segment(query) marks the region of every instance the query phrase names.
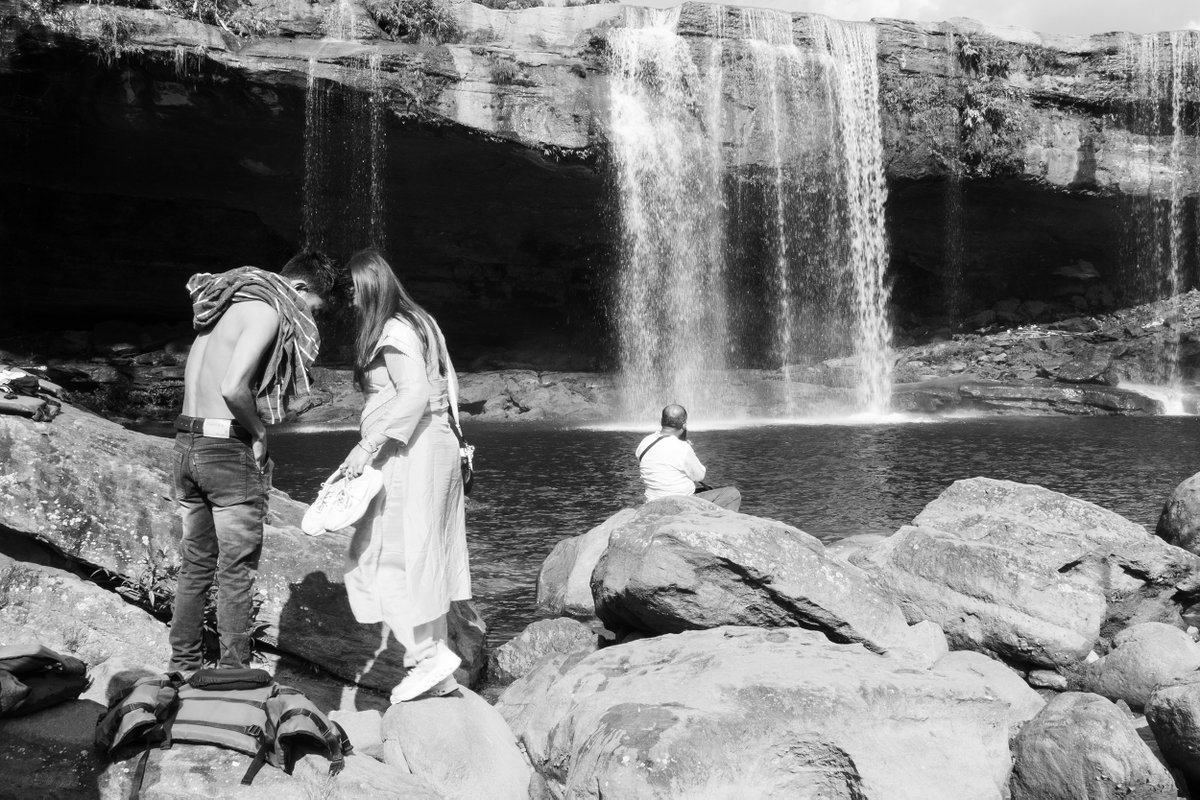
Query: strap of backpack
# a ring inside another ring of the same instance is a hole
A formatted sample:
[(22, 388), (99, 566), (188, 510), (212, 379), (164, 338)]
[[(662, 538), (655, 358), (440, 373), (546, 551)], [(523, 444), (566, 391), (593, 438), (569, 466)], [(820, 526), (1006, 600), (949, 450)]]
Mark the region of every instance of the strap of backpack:
[(640, 463), (645, 455), (657, 444), (670, 436), (670, 434), (665, 434), (660, 436), (651, 443), (637, 456), (639, 463)]
[(241, 780), (241, 785), (251, 785), (253, 780), (266, 762), (270, 746), (269, 742), (264, 738), (256, 754), (248, 767)]
[[(285, 712), (280, 718), (277, 725), (281, 727), (286, 721), (296, 716), (304, 716), (310, 719), (317, 728), (325, 743), (331, 765), (329, 775), (336, 775), (343, 769), (345, 761), (344, 757), (345, 747), (344, 737), (339, 728), (336, 733), (322, 715), (306, 708), (292, 708)], [(285, 773), (291, 774), (290, 755)]]
[(148, 745), (143, 751), (138, 760), (131, 783), (130, 791), (128, 800), (139, 800), (140, 792), (143, 782), (149, 756), (152, 749), (154, 749), (152, 745)]

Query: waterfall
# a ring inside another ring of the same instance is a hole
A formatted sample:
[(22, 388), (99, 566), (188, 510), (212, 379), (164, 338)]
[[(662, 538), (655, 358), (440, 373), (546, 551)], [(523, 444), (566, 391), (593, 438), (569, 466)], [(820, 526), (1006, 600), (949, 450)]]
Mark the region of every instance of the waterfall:
[(678, 33), (680, 10), (629, 9), (626, 26), (610, 33), (611, 73), (610, 139), (621, 246), (619, 271), (613, 297), (625, 416), (642, 418), (668, 402), (679, 402), (710, 417), (763, 413), (761, 405), (732, 389), (728, 368), (754, 366), (780, 370), (787, 388), (780, 413), (805, 412), (792, 397), (792, 378), (825, 368), (853, 387), (855, 396), (842, 410), (886, 412), (890, 394), (884, 215), (885, 200), (874, 28), (812, 16), (811, 47), (799, 48), (791, 15), (759, 9), (710, 6), (710, 37), (685, 36)]
[(320, 204), (322, 179), (325, 171), (323, 160), (325, 149), (320, 141), (324, 127), (325, 115), (324, 103), (325, 93), (316, 76), (317, 62), (315, 58), (310, 58), (308, 64), (305, 103), (303, 197), (302, 216), (302, 232), (305, 249), (323, 249), (326, 245), (323, 234), (322, 221), (325, 216)]
[(325, 34), (327, 38), (340, 41), (354, 41), (356, 37), (356, 25), (355, 10), (350, 0), (338, 0), (337, 4), (327, 9), (323, 23)]
[(344, 71), (339, 82), (321, 79), (317, 75), (320, 65), (315, 57), (309, 61), (305, 108), (302, 237), (306, 248), (320, 249), (343, 256), (368, 245), (384, 248), (386, 238), (386, 220), (384, 211), (386, 150), (385, 107), (383, 100), (380, 55), (374, 52), (362, 58), (358, 68), (335, 68)]
[[(943, 289), (948, 328), (953, 332), (963, 329), (965, 303), (964, 268), (966, 221), (964, 202), (965, 189), (962, 143), (963, 132), (960, 112), (955, 108), (945, 137), (951, 148), (947, 162), (947, 177), (944, 190)], [(950, 72), (949, 78), (961, 103), (961, 76), (958, 58), (959, 44), (953, 28), (944, 24), (946, 34), (945, 47)]]
[(720, 148), (712, 139), (721, 105), (708, 94), (717, 90), (714, 80), (703, 80), (686, 42), (675, 33), (679, 8), (663, 10), (629, 9), (640, 24), (614, 31), (610, 39), (612, 66), (612, 155), (620, 201), (621, 266), (615, 301), (625, 412), (631, 416), (675, 401), (707, 413), (719, 409), (727, 349), (724, 298)]
[[(773, 237), (774, 254), (771, 285), (774, 298), (773, 352), (783, 374), (787, 375), (793, 359), (794, 337), (794, 293), (788, 207), (791, 190), (788, 178), (788, 162), (784, 155), (790, 132), (790, 120), (785, 107), (789, 88), (794, 85), (800, 54), (794, 43), (795, 36), (791, 16), (782, 12), (747, 7), (741, 12), (744, 32), (753, 64), (753, 70), (761, 88), (760, 105), (768, 113), (764, 127), (768, 145), (766, 150), (771, 208), (774, 220)], [(789, 392), (787, 399), (787, 413), (794, 413), (794, 401)]]
[[(1186, 195), (1188, 175), (1200, 169), (1196, 142), (1200, 135), (1200, 122), (1196, 111), (1200, 89), (1200, 34), (1188, 30), (1164, 34), (1150, 34), (1126, 39), (1126, 74), (1133, 100), (1125, 123), (1132, 135), (1145, 138), (1139, 146), (1144, 154), (1144, 170), (1138, 175), (1145, 191), (1132, 199), (1124, 230), (1123, 255), (1127, 268), (1133, 270), (1128, 283), (1134, 301), (1143, 302), (1173, 297), (1195, 286), (1194, 274), (1200, 255), (1200, 201)], [(1172, 335), (1164, 342), (1159, 381), (1178, 390), (1180, 382), (1178, 327), (1172, 325)], [(1189, 223), (1188, 203), (1192, 204), (1197, 221)]]
[(875, 32), (872, 26), (837, 23), (823, 17), (813, 17), (819, 31), (823, 32), (834, 67), (830, 72), (835, 84), (845, 174), (846, 220), (850, 240), (849, 269), (853, 284), (854, 339), (861, 377), (858, 384), (858, 408), (875, 414), (886, 412), (890, 398), (890, 325), (887, 315), (888, 293), (884, 278), (888, 261), (884, 211), (887, 191), (884, 177)]

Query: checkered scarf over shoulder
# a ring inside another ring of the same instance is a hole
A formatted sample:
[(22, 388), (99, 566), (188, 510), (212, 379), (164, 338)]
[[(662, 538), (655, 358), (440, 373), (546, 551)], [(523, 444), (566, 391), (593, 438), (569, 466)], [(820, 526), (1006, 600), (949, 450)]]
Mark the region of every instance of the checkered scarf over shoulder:
[(201, 332), (215, 324), (233, 303), (256, 300), (268, 303), (277, 311), (280, 319), (280, 329), (266, 365), (257, 396), (266, 396), (271, 424), (280, 421), (284, 415), (283, 400), (287, 394), (306, 394), (310, 391), (309, 371), (319, 349), (320, 340), (318, 330), (305, 301), (286, 279), (277, 274), (246, 265), (220, 274), (198, 273), (188, 280), (187, 287), (193, 306), (193, 327)]

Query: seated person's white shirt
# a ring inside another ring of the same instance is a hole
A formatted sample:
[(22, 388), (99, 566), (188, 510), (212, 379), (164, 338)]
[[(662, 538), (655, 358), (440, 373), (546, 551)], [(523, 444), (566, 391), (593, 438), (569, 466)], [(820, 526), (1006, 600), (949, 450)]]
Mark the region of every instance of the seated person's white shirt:
[[(703, 480), (706, 470), (696, 456), (691, 444), (672, 435), (668, 435), (654, 446), (640, 459), (640, 473), (646, 488), (645, 494), (647, 501), (673, 495), (691, 495), (695, 493), (695, 481)], [(655, 432), (642, 440), (635, 450), (635, 455), (643, 453), (661, 434)]]

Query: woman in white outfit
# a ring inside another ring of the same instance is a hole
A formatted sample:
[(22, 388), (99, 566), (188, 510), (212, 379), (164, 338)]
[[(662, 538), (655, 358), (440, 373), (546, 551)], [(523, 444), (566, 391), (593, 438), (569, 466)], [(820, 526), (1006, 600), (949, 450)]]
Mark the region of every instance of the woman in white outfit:
[(447, 645), (447, 615), (451, 602), (471, 597), (458, 438), (452, 428), (451, 413), (456, 415), (457, 381), (442, 334), (433, 317), (411, 299), (384, 258), (372, 248), (355, 254), (349, 262), (357, 324), (354, 374), (366, 397), (360, 425), (361, 437), (340, 468), (354, 477), (367, 465), (372, 463), (382, 471), (383, 487), (358, 525), (351, 545), (345, 581), (353, 613), (360, 623), (385, 622), (405, 650), (406, 677), (392, 691), (393, 704), (428, 694), (444, 694), (455, 690), (454, 672), (462, 662)]

